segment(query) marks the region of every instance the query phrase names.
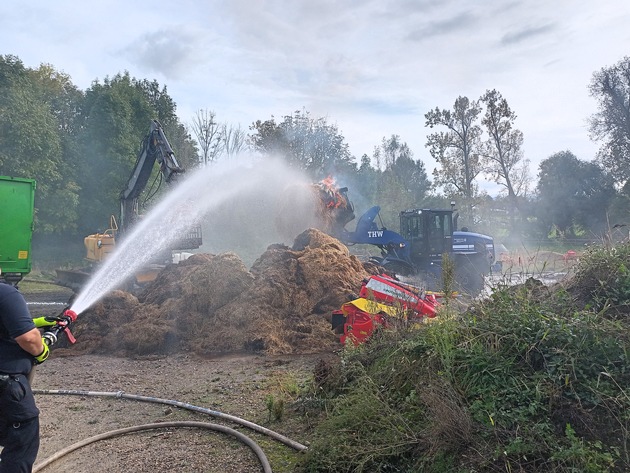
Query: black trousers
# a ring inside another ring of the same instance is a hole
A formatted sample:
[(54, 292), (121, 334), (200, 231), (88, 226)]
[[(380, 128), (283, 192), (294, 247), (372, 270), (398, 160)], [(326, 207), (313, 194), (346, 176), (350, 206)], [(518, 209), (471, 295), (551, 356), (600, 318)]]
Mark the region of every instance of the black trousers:
[(0, 455), (0, 473), (31, 473), (39, 448), (39, 411), (36, 406), (33, 394), (27, 379), (24, 375), (15, 375), (6, 381), (0, 383), (0, 445), (4, 447)]

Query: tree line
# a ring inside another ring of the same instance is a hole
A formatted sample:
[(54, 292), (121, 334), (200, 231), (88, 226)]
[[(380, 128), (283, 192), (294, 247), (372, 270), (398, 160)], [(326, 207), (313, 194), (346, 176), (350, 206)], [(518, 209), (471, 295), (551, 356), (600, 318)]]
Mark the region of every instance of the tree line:
[[(246, 150), (263, 157), (279, 157), (315, 181), (331, 176), (350, 188), (350, 197), (356, 202), (381, 206), (385, 225), (396, 228), (398, 212), (406, 208), (445, 208), (454, 200), (461, 212), (460, 223), (500, 238), (590, 238), (626, 224), (630, 201), (630, 56), (594, 73), (587, 90), (597, 102), (599, 111), (589, 118), (589, 136), (601, 145), (594, 160), (579, 159), (567, 148), (543, 159), (534, 177), (522, 149), (525, 137), (517, 127), (517, 115), (498, 90), (488, 90), (476, 100), (457, 96), (451, 109), (437, 107), (424, 114), (425, 126), (431, 130), (426, 143), (427, 157), (438, 163), (430, 179), (423, 162), (398, 135), (386, 136), (375, 145), (371, 155), (353, 156), (341, 130), (326, 118), (312, 116), (304, 108), (283, 116), (257, 120), (244, 130), (238, 125), (221, 123), (213, 110), (200, 108), (187, 125), (176, 115), (176, 103), (158, 81), (132, 78), (126, 71), (93, 83), (84, 91), (73, 84), (70, 76), (47, 64), (28, 69), (16, 55), (0, 56), (0, 174), (37, 179), (35, 234), (73, 238), (106, 228), (110, 216), (118, 210), (120, 191), (125, 187), (151, 120), (159, 119), (182, 167), (190, 169), (233, 157)], [(479, 188), (483, 180), (496, 183), (502, 190), (500, 195), (492, 198)]]

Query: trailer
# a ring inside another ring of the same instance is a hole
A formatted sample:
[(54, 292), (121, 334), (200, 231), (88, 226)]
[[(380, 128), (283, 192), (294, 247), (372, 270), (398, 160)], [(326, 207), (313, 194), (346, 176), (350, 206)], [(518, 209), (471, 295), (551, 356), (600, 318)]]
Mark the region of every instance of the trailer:
[(32, 236), (34, 228), (34, 200), (36, 185), (36, 181), (32, 179), (20, 178), (5, 176), (0, 176), (0, 265), (1, 273), (0, 278), (5, 282), (16, 286), (25, 276), (31, 272), (31, 254)]

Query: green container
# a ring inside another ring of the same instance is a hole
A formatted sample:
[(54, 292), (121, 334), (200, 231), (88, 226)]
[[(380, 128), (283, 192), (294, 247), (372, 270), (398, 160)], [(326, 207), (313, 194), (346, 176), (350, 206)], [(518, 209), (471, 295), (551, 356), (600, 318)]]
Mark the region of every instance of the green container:
[(35, 180), (29, 179), (0, 176), (0, 268), (2, 272), (2, 278), (11, 283), (16, 283), (31, 271), (31, 244), (34, 225), (34, 197), (36, 185)]

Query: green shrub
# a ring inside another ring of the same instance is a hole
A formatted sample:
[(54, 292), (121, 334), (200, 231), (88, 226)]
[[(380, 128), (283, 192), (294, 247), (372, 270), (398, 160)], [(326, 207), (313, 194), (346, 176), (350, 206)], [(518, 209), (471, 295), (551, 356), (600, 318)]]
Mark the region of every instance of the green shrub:
[[(491, 472), (506, 471), (537, 472), (615, 472), (630, 471), (627, 447), (630, 418), (630, 383), (628, 325), (625, 319), (606, 317), (605, 305), (624, 303), (625, 285), (630, 283), (625, 261), (630, 253), (626, 248), (598, 255), (594, 250), (581, 264), (575, 283), (549, 290), (531, 282), (518, 287), (496, 289), (490, 297), (464, 313), (453, 315), (450, 309), (434, 322), (404, 333), (383, 333), (358, 348), (346, 347), (340, 364), (329, 375), (317, 391), (327, 409), (324, 421), (316, 427), (316, 436), (302, 466), (306, 472)], [(605, 292), (598, 282), (608, 277)], [(603, 305), (595, 297), (606, 297), (609, 302)], [(615, 271), (604, 271), (603, 264), (610, 265)], [(584, 285), (591, 280), (593, 287)]]

